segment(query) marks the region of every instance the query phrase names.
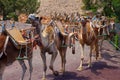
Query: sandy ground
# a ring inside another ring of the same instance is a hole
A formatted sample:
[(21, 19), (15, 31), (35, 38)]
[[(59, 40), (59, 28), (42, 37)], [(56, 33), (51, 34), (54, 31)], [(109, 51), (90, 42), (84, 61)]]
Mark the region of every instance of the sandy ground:
[[(70, 48), (68, 48), (66, 55), (67, 55), (66, 58), (67, 61), (66, 66), (66, 70), (65, 75), (54, 76), (51, 72), (49, 68), (47, 70), (47, 80), (120, 80), (120, 52), (116, 51), (115, 50), (107, 41), (105, 41), (103, 46), (102, 51), (101, 53), (103, 58), (101, 60), (97, 61), (96, 62), (94, 58), (93, 60), (93, 64), (92, 68), (88, 68), (87, 66), (87, 62), (89, 58), (88, 56), (89, 54), (89, 47), (87, 46), (85, 46), (85, 54), (84, 67), (83, 71), (80, 72), (76, 70), (80, 63), (80, 49), (78, 41), (76, 44), (76, 54), (73, 55)], [(49, 14), (54, 11), (63, 12), (74, 12), (79, 11), (77, 12), (82, 12), (79, 6), (80, 5), (84, 5), (80, 2), (79, 4), (79, 1), (83, 1), (81, 0), (40, 0), (42, 1), (41, 4), (42, 7), (40, 7), (40, 14), (38, 15), (43, 15)], [(11, 65), (6, 67), (5, 71), (3, 75), (3, 80), (20, 80), (21, 75), (22, 71), (22, 69), (17, 61), (17, 60)], [(42, 65), (42, 61), (40, 55), (40, 51), (39, 49), (35, 49), (33, 55), (33, 67), (32, 80), (41, 80), (42, 76), (43, 69)], [(60, 70), (61, 62), (60, 56), (59, 53), (54, 64), (54, 67), (56, 70)], [(28, 68), (27, 69), (24, 80), (28, 80), (29, 78), (29, 69), (27, 61), (25, 61)], [(50, 57), (51, 57), (48, 53), (47, 56), (47, 66), (49, 66)], [(23, 26), (27, 27), (32, 25), (17, 25), (16, 23), (16, 26)]]

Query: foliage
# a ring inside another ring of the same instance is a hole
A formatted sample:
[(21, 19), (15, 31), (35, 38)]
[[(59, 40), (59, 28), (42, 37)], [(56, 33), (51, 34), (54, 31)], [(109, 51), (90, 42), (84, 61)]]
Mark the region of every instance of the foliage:
[(1, 6), (4, 8), (0, 9), (4, 17), (4, 19), (9, 17), (12, 16), (15, 18), (17, 16), (21, 13), (26, 13), (27, 14), (36, 12), (36, 11), (40, 5), (40, 1), (39, 3), (38, 0), (0, 0), (0, 8)]
[(16, 21), (18, 20), (18, 16), (13, 12), (9, 13), (6, 17), (8, 19), (14, 18), (15, 22)]
[(120, 19), (120, 0), (112, 0), (112, 5), (115, 13), (119, 21)]
[(91, 9), (90, 8), (90, 0), (83, 0), (84, 5), (85, 4), (84, 8), (87, 10)]
[[(119, 21), (120, 19), (120, 0), (83, 0), (84, 5), (85, 4), (84, 8), (87, 10), (93, 10), (91, 11), (96, 12), (98, 9), (103, 8), (103, 12), (102, 12), (105, 16), (112, 17), (116, 17)], [(95, 1), (95, 3), (92, 2)]]
[(99, 6), (94, 4), (93, 6), (91, 0), (83, 0), (84, 5), (85, 3), (84, 9), (88, 10), (92, 10), (94, 13), (97, 9), (98, 7)]

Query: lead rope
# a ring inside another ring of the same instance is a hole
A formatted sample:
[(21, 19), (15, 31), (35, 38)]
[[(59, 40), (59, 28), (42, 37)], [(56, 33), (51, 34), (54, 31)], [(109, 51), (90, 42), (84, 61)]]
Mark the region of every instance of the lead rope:
[(30, 32), (32, 44), (32, 50), (33, 48), (33, 42), (34, 34), (34, 30)]

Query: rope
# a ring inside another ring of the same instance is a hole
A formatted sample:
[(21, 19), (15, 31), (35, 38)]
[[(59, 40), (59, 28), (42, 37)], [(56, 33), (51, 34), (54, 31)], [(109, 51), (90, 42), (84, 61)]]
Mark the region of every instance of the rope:
[(104, 35), (98, 35), (98, 37), (107, 36), (107, 34), (102, 34)]
[(109, 42), (115, 47), (119, 50), (120, 50), (120, 47), (115, 44), (115, 43), (110, 40)]

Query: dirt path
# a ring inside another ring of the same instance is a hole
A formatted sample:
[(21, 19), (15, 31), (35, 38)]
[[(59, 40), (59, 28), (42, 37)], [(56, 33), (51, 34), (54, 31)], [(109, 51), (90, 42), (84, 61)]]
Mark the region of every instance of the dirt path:
[[(76, 71), (76, 69), (79, 65), (80, 59), (80, 48), (77, 42), (76, 45), (76, 53), (74, 56), (71, 52), (71, 49), (68, 48), (67, 52), (67, 56), (66, 71), (64, 76), (60, 75), (56, 77), (52, 75), (51, 71), (48, 68), (47, 71), (47, 80), (119, 80), (120, 78), (120, 52), (116, 52), (112, 46), (107, 42), (105, 40), (102, 52), (102, 57), (104, 58), (98, 61), (93, 60), (93, 67), (91, 68), (87, 68), (87, 60), (89, 59), (88, 55), (89, 51), (89, 47), (85, 47), (85, 57), (84, 66), (84, 70), (80, 72), (78, 71)], [(5, 71), (3, 76), (3, 80), (19, 80), (22, 72), (21, 68), (17, 61), (11, 65), (7, 67)], [(32, 80), (41, 80), (42, 76), (42, 61), (40, 56), (39, 53), (40, 52), (38, 48), (37, 50), (34, 50), (33, 65), (33, 69)], [(54, 65), (55, 69), (58, 70), (60, 69), (60, 56), (58, 55)], [(29, 78), (29, 67), (25, 75), (25, 79), (23, 80), (28, 80)], [(47, 55), (47, 66), (49, 66), (49, 61), (51, 56), (48, 53)]]

